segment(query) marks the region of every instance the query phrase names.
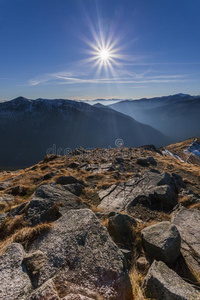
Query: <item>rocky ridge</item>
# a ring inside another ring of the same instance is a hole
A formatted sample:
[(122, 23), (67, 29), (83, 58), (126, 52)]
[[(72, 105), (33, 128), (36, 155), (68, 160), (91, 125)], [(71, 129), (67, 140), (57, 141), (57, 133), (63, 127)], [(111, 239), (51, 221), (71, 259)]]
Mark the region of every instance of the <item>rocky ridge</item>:
[(143, 299), (200, 299), (200, 255), (199, 250), (200, 238), (198, 229), (200, 222), (200, 173), (198, 165), (182, 162), (173, 157), (165, 157), (160, 150), (151, 145), (139, 148), (112, 149), (108, 150), (99, 149), (90, 151), (80, 148), (66, 156), (50, 155), (36, 165), (24, 170), (0, 172), (0, 283), (0, 299), (60, 300), (75, 299), (113, 299), (120, 300)]

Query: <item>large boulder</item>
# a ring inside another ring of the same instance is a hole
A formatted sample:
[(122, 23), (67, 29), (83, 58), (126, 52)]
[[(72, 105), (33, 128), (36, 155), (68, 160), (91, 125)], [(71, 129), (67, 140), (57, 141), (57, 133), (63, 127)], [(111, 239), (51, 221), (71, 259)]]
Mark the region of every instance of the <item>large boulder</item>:
[(159, 261), (154, 261), (149, 270), (144, 280), (143, 285), (144, 293), (147, 298), (161, 300), (195, 300), (200, 299), (200, 292), (193, 287), (187, 283), (173, 271), (166, 266), (163, 262)]
[(181, 245), (181, 252), (184, 258), (186, 263), (191, 271), (196, 275), (200, 276), (200, 230), (199, 232), (200, 224), (200, 211), (198, 210), (193, 209), (189, 210), (185, 208), (181, 207), (178, 211), (172, 218), (172, 221), (178, 229), (180, 233), (182, 242)]
[(4, 254), (0, 258), (0, 299), (13, 300), (21, 299), (26, 294), (31, 291), (31, 283), (29, 278), (22, 263), (23, 262), (24, 252), (23, 248), (20, 244), (14, 243), (9, 246)]
[(64, 213), (71, 209), (77, 209), (90, 207), (85, 203), (83, 202), (73, 194), (62, 186), (58, 186), (53, 184), (46, 184), (48, 185), (43, 185), (38, 188), (30, 201), (27, 211), (25, 215), (25, 220), (30, 222), (33, 226), (41, 223), (54, 221), (60, 217)]
[(136, 205), (141, 199), (146, 199), (146, 201), (152, 208), (157, 209), (170, 210), (177, 205), (177, 194), (180, 188), (184, 185), (181, 177), (173, 173), (172, 176), (165, 172), (161, 174), (149, 171), (141, 178), (134, 177), (129, 180), (125, 183), (121, 183), (117, 185), (113, 185), (107, 189), (99, 191), (99, 197), (101, 201), (99, 208), (103, 209), (112, 210), (118, 211), (127, 210), (132, 206)]
[(108, 215), (108, 230), (115, 243), (121, 248), (124, 248), (132, 250), (133, 248), (136, 236), (136, 235), (133, 228), (137, 226), (135, 219), (126, 214), (122, 214), (113, 212)]
[(35, 240), (30, 248), (31, 253), (41, 251), (48, 260), (44, 260), (40, 270), (37, 279), (38, 286), (42, 284), (51, 278), (56, 286), (62, 286), (64, 290), (62, 292), (63, 297), (68, 295), (68, 291), (63, 283), (69, 283), (84, 287), (92, 291), (96, 291), (106, 299), (118, 299), (120, 300), (131, 299), (132, 295), (132, 291), (124, 256), (114, 243), (108, 233), (106, 228), (100, 223), (92, 211), (87, 209), (82, 209), (78, 210), (70, 210), (54, 223), (53, 227), (46, 233), (43, 234)]
[(179, 255), (180, 254), (181, 238), (176, 226), (172, 225), (170, 222), (166, 221), (167, 222), (161, 222), (155, 225), (149, 226), (143, 229), (141, 232), (143, 246), (147, 257), (150, 261), (151, 263), (154, 259), (159, 260), (160, 260), (168, 264), (171, 264), (175, 262)]

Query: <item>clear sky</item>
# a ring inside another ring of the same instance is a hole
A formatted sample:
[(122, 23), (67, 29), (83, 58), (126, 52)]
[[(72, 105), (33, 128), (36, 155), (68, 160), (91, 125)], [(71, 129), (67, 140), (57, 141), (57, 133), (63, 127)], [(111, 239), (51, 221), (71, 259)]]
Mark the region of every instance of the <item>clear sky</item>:
[(97, 98), (134, 98), (158, 96), (179, 93), (200, 94), (200, 0), (0, 0), (0, 99), (11, 99), (21, 95), (33, 99), (41, 97), (48, 98), (92, 99)]

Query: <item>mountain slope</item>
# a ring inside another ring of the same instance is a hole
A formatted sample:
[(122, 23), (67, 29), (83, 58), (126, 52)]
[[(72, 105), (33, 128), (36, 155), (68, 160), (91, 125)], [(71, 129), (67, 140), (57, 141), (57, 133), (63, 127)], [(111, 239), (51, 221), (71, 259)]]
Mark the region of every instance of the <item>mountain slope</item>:
[(42, 159), (46, 154), (48, 149), (53, 147), (57, 149), (61, 148), (59, 153), (64, 155), (64, 149), (73, 149), (80, 146), (85, 148), (110, 147), (115, 147), (115, 140), (119, 138), (123, 139), (125, 146), (140, 146), (146, 144), (154, 144), (158, 146), (169, 144), (170, 140), (160, 132), (151, 127), (138, 122), (131, 118), (112, 109), (94, 107), (84, 103), (75, 101), (58, 99), (52, 100), (41, 99), (31, 100), (21, 97), (11, 101), (0, 103), (0, 138), (1, 142), (0, 157), (0, 166), (26, 166), (37, 162)]
[(154, 98), (150, 99), (145, 99), (129, 101), (122, 101), (118, 103), (111, 105), (112, 108), (118, 111), (128, 115), (134, 118), (138, 121), (142, 122), (162, 131), (165, 134), (173, 138), (177, 141), (189, 138), (192, 136), (200, 136), (200, 97), (195, 97), (188, 95), (180, 94), (171, 96)]

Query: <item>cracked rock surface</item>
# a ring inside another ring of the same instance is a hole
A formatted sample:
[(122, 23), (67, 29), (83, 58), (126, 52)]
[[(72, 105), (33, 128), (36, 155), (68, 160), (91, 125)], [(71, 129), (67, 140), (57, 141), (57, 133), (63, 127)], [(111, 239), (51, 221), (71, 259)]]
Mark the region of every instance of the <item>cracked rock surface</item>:
[(173, 216), (172, 220), (173, 224), (175, 224), (178, 229), (180, 233), (182, 242), (181, 245), (181, 252), (189, 268), (195, 273), (199, 276), (200, 276), (200, 233), (199, 229), (200, 223), (200, 211), (198, 210), (193, 209), (189, 210), (183, 207)]
[(177, 195), (178, 191), (183, 184), (180, 176), (174, 175), (170, 176), (167, 172), (160, 174), (153, 172), (146, 172), (146, 174), (141, 178), (134, 177), (125, 183), (120, 183), (117, 185), (113, 185), (109, 188), (105, 190), (100, 191), (99, 194), (101, 201), (99, 208), (110, 210), (122, 211), (123, 210), (128, 210), (128, 208), (137, 204), (139, 200), (143, 198), (147, 200), (150, 205), (158, 205), (158, 207), (162, 209), (169, 210), (173, 208), (177, 203)]

